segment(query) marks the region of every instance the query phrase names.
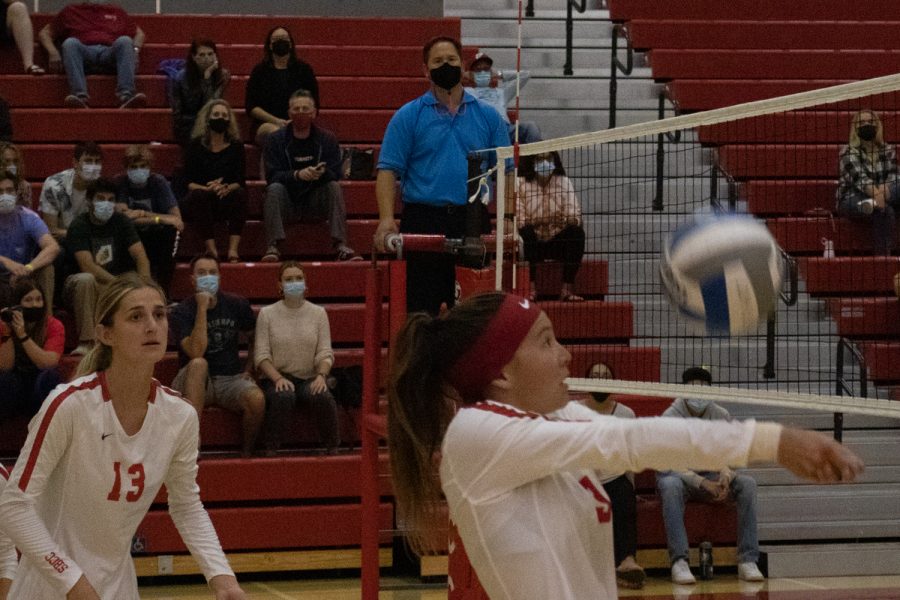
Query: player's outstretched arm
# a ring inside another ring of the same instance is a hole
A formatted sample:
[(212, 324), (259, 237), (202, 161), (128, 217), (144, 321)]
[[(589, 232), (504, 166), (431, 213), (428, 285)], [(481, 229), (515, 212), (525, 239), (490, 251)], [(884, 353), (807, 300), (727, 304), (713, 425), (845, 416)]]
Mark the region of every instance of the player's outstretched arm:
[(100, 597), (84, 575), (82, 575), (73, 587), (69, 591), (66, 596), (67, 600), (101, 600)]
[(864, 470), (863, 462), (857, 455), (831, 438), (821, 433), (785, 427), (782, 431), (778, 448), (777, 459), (780, 464), (798, 476), (820, 483), (849, 482), (857, 478)]

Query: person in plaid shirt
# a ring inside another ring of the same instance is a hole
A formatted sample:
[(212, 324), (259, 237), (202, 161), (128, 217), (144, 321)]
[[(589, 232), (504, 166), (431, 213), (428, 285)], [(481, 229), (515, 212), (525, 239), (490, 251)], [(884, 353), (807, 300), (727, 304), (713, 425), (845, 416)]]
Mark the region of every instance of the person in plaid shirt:
[(838, 213), (844, 216), (870, 219), (873, 227), (873, 239), (876, 246), (875, 250), (882, 254), (888, 254), (895, 243), (895, 212), (900, 206), (900, 189), (895, 149), (884, 142), (882, 121), (873, 110), (861, 110), (852, 119), (849, 143), (840, 150), (840, 176), (837, 198)]

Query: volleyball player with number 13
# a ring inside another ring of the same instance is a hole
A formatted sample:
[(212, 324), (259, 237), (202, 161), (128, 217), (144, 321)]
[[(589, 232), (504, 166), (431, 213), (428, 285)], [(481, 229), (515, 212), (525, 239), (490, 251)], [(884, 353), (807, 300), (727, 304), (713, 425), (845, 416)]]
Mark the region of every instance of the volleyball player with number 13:
[(104, 289), (96, 305), (96, 346), (79, 364), (78, 377), (68, 385), (56, 387), (30, 424), (27, 439), (0, 500), (0, 527), (23, 553), (9, 596), (18, 600), (138, 600), (137, 580), (130, 552), (132, 538), (163, 483), (167, 486), (169, 511), (181, 536), (209, 582), (217, 600), (245, 600), (200, 499), (196, 481), (199, 426), (195, 409), (176, 393), (160, 385), (152, 376), (155, 365), (165, 354), (168, 329), (164, 295), (157, 285), (131, 273), (119, 276)]

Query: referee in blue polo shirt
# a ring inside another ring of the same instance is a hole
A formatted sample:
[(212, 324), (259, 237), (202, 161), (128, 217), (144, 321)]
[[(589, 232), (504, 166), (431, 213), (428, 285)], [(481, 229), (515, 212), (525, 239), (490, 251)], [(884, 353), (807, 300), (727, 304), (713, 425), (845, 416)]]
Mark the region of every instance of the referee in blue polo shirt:
[[(431, 90), (402, 107), (394, 114), (386, 130), (379, 157), (376, 190), (380, 221), (374, 237), (376, 248), (385, 252), (385, 236), (398, 232), (394, 219), (397, 179), (400, 178), (403, 204), (400, 233), (442, 234), (450, 238), (463, 238), (465, 234), (468, 166), (467, 158), (470, 152), (510, 145), (506, 123), (494, 108), (465, 92), (461, 82), (461, 46), (458, 40), (448, 37), (435, 37), (423, 46), (424, 71), (431, 81)], [(407, 312), (427, 311), (435, 316), (443, 303), (452, 308), (455, 298), (455, 269), (453, 257), (445, 254), (407, 253)], [(509, 173), (508, 191), (515, 189)]]

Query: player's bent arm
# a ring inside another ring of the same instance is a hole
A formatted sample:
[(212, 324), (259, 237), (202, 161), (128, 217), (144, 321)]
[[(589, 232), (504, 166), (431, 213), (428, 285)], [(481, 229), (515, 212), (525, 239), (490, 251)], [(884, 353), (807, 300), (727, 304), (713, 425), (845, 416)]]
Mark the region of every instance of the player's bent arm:
[(57, 590), (60, 596), (67, 594), (83, 576), (81, 568), (60, 547), (52, 537), (37, 511), (37, 501), (45, 493), (48, 480), (71, 442), (73, 423), (73, 412), (79, 408), (74, 398), (66, 399), (61, 393), (47, 398), (37, 416), (30, 423), (28, 436), (5, 489), (0, 497), (0, 520), (4, 532), (24, 555), (28, 556), (44, 578)]
[(191, 554), (195, 559), (208, 582), (219, 576), (234, 576), (220, 544), (212, 523), (200, 500), (199, 487), (196, 482), (199, 429), (199, 422), (196, 412), (191, 409), (189, 413), (185, 411), (185, 419), (177, 442), (178, 446), (166, 475), (165, 482), (168, 493), (169, 512), (180, 535)]

